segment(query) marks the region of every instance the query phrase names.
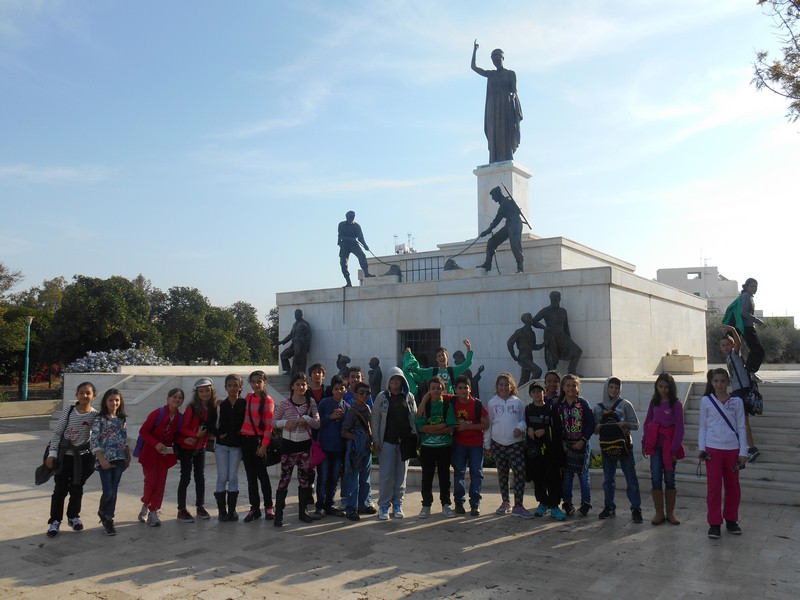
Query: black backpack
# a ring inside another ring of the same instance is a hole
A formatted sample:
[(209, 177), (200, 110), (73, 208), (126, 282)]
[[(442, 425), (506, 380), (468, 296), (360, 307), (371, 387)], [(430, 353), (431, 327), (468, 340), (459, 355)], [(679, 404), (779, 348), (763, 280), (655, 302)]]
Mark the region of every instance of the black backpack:
[(615, 410), (623, 399), (619, 398), (609, 410), (601, 402), (598, 406), (602, 409), (602, 414), (599, 433), (600, 445), (603, 456), (612, 460), (616, 460), (630, 456), (632, 447), (632, 441), (628, 433), (621, 425)]

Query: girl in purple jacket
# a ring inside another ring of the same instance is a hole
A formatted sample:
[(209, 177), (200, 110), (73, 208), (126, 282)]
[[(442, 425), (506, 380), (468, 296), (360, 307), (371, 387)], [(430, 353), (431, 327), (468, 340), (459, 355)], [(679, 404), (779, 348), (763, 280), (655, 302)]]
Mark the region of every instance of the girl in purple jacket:
[(671, 374), (664, 372), (659, 375), (654, 384), (654, 391), (643, 427), (643, 455), (650, 458), (652, 493), (655, 510), (655, 515), (651, 522), (654, 526), (665, 522), (664, 502), (666, 498), (666, 520), (678, 526), (680, 522), (674, 513), (677, 493), (675, 485), (675, 466), (678, 460), (684, 457), (684, 450), (682, 444), (684, 433), (683, 406), (677, 396), (677, 389), (675, 381)]

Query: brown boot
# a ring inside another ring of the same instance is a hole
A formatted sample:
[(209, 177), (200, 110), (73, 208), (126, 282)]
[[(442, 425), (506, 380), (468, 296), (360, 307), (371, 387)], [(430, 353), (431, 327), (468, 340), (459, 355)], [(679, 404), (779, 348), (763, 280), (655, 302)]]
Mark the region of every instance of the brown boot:
[(666, 512), (667, 520), (674, 525), (680, 525), (680, 520), (675, 516), (674, 512), (676, 501), (677, 492), (676, 489), (667, 489), (665, 492), (666, 508)]
[(660, 525), (665, 521), (664, 506), (664, 492), (661, 490), (652, 490), (651, 494), (653, 499), (655, 510), (655, 514), (651, 522), (652, 525)]

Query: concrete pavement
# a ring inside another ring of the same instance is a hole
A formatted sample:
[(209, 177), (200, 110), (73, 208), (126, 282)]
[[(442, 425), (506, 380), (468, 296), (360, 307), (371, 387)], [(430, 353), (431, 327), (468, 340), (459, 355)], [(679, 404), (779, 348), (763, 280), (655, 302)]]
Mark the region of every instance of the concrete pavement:
[[(436, 507), (428, 520), (417, 520), (421, 497), (417, 488), (408, 490), (404, 520), (381, 522), (371, 516), (355, 524), (331, 516), (309, 526), (297, 522), (295, 489), (290, 494), (285, 527), (281, 530), (262, 520), (248, 524), (211, 521), (186, 524), (174, 520), (177, 467), (170, 472), (161, 528), (150, 528), (136, 521), (142, 482), (141, 468), (135, 463), (123, 477), (117, 514), (118, 536), (106, 538), (94, 516), (99, 498), (100, 479), (94, 474), (87, 484), (82, 516), (87, 528), (78, 534), (66, 528), (52, 541), (45, 534), (52, 484), (33, 486), (33, 472), (49, 437), (48, 418), (0, 419), (0, 553), (0, 598), (132, 599), (323, 598), (389, 599), (400, 598), (618, 598), (795, 599), (800, 591), (800, 508), (745, 503), (741, 508), (742, 537), (724, 534), (718, 542), (707, 539), (704, 499), (679, 497), (680, 526), (648, 524), (653, 512), (647, 495), (643, 500), (645, 523), (637, 526), (628, 519), (624, 492), (617, 492), (618, 517), (602, 522), (596, 517), (602, 506), (602, 489), (593, 488), (594, 510), (585, 518), (573, 518), (562, 524), (549, 518), (528, 521), (492, 513), (501, 500), (497, 493), (485, 493), (482, 517), (443, 518)], [(207, 494), (213, 500), (214, 463), (207, 466)], [(533, 497), (526, 497), (528, 507), (534, 507)], [(245, 509), (246, 498), (240, 498), (240, 509)]]

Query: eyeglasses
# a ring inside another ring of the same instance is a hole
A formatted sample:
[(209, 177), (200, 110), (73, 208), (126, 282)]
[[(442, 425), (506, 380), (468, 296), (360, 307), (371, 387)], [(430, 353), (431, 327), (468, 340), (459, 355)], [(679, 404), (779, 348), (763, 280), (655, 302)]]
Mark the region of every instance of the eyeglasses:
[(361, 390), (357, 392), (356, 391), (356, 395), (362, 396), (366, 396), (370, 394), (371, 393), (367, 390)]

